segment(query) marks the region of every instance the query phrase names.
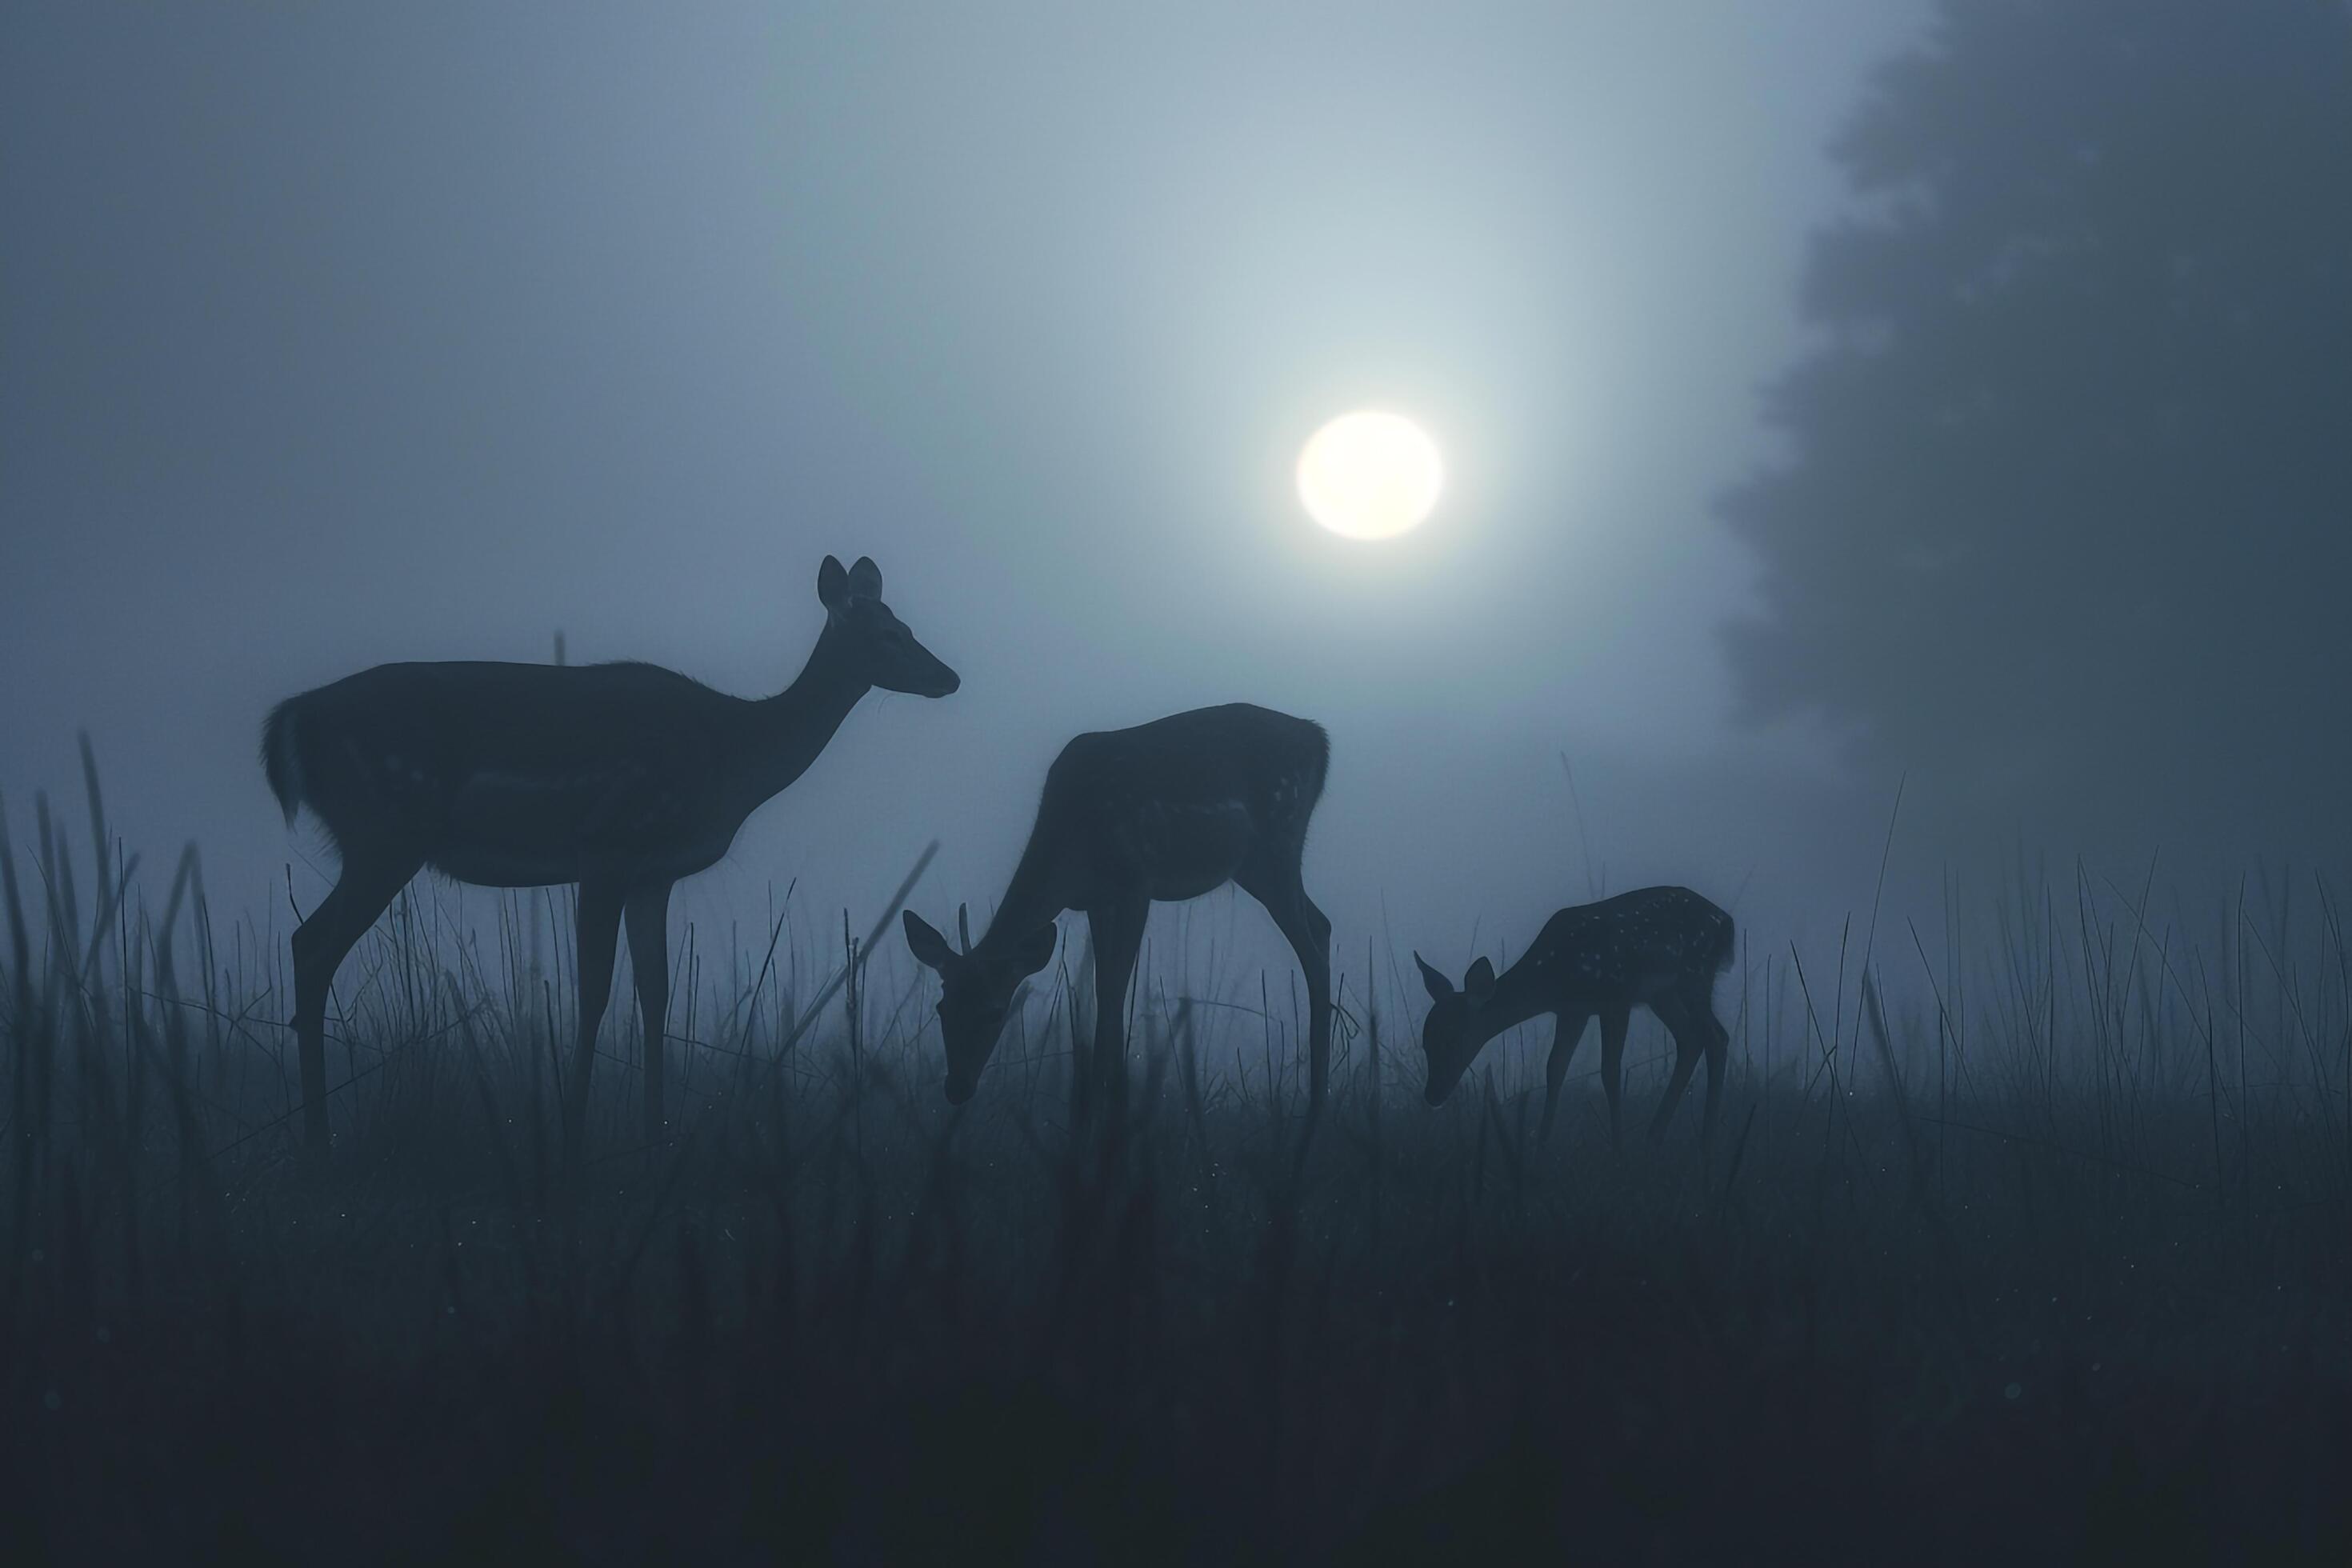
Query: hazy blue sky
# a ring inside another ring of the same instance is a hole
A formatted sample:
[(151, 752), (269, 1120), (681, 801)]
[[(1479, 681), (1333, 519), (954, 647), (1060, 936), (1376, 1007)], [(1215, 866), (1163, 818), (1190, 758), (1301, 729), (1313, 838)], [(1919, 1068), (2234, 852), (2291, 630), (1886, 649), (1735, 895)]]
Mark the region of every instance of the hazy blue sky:
[[(1884, 796), (1858, 813), (1801, 741), (1736, 730), (1716, 631), (1753, 575), (1709, 502), (1762, 455), (1754, 391), (1800, 344), (1791, 294), (1808, 236), (1838, 189), (1822, 148), (1872, 64), (1911, 37), (1917, 8), (1884, 0), (1709, 4), (1370, 6), (460, 6), (9, 7), (0, 53), (0, 784), (20, 834), (34, 785), (72, 793), (74, 730), (93, 731), (121, 831), (155, 858), (200, 839), (215, 900), (257, 907), (310, 834), (286, 838), (253, 755), (257, 722), (274, 700), (380, 660), (545, 657), (560, 626), (576, 660), (644, 657), (745, 694), (778, 689), (815, 637), (818, 560), (871, 553), (897, 610), (966, 681), (948, 701), (870, 698), (810, 775), (748, 827), (730, 861), (681, 892), (682, 913), (709, 921), (797, 876), (811, 908), (872, 910), (927, 837), (946, 840), (918, 907), (985, 906), (1014, 859), (1046, 762), (1067, 734), (1239, 698), (1321, 719), (1335, 752), (1307, 877), (1356, 952), (1385, 907), (1395, 937), (1459, 964), (1475, 920), (1517, 942), (1585, 885), (1557, 755), (1570, 753), (1610, 884), (1687, 880), (1782, 935), (1866, 900)], [(1323, 418), (1367, 404), (1415, 415), (1444, 447), (1452, 488), (1419, 534), (1370, 546), (1318, 532), (1294, 503), (1291, 459)]]

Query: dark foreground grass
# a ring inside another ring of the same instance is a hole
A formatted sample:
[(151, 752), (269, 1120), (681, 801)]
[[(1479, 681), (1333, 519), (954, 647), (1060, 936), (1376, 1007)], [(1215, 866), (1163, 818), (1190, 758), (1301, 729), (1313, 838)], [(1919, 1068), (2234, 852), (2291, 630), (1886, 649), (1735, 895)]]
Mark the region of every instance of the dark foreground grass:
[(688, 973), (676, 1136), (633, 1149), (629, 1028), (609, 1030), (594, 1163), (575, 1193), (555, 1167), (562, 974), (436, 937), (425, 902), (409, 901), (344, 974), (332, 1172), (301, 1176), (266, 943), (212, 933), (186, 862), (162, 912), (142, 915), (118, 850), (80, 910), (61, 833), (44, 818), (6, 971), (5, 1318), (0, 1350), (0, 1561), (666, 1562), (2352, 1561), (2352, 1292), (2341, 982), (2282, 961), (2267, 1010), (2198, 986), (2178, 944), (2090, 941), (2070, 993), (2021, 974), (1965, 1030), (1947, 980), (1925, 1024), (1890, 1030), (1843, 980), (1788, 973), (1780, 990), (1817, 998), (1770, 1051), (1745, 1005), (1718, 1147), (1703, 1154), (1691, 1112), (1663, 1148), (1611, 1156), (1596, 1095), (1579, 1093), (1552, 1147), (1533, 1144), (1530, 1099), (1506, 1072), (1427, 1110), (1410, 1047), (1361, 1001), (1334, 1102), (1302, 1169), (1286, 1018), (1150, 1000), (1124, 1113), (1072, 1114), (1067, 990), (1056, 987), (960, 1115), (941, 1105), (919, 997), (821, 997), (822, 967), (748, 955), (724, 982)]

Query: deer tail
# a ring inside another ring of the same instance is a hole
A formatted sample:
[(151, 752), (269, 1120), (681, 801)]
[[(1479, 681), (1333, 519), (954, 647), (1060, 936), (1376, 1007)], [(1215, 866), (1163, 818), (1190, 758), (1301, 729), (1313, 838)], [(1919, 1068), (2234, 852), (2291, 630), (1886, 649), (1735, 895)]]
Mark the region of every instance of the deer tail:
[(268, 716), (262, 732), (261, 759), (269, 786), (280, 805), (288, 827), (292, 827), (303, 801), (305, 783), (296, 735), (298, 711), (295, 699), (278, 704)]

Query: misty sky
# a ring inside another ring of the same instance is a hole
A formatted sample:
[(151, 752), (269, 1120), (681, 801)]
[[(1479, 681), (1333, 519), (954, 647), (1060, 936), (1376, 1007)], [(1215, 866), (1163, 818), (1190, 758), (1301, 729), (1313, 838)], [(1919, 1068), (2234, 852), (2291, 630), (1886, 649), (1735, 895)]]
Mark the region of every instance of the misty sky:
[[(249, 908), (324, 889), (315, 834), (285, 835), (254, 756), (257, 723), (273, 700), (381, 660), (546, 658), (560, 627), (574, 660), (643, 657), (745, 695), (781, 688), (816, 637), (821, 556), (875, 556), (895, 609), (965, 680), (950, 700), (871, 697), (806, 778), (752, 821), (728, 863), (679, 890), (682, 919), (748, 918), (791, 879), (810, 910), (873, 910), (927, 838), (945, 847), (916, 904), (938, 921), (1001, 889), (1053, 752), (1070, 733), (1244, 698), (1323, 721), (1335, 759), (1307, 865), (1348, 967), (1378, 923), (1454, 967), (1586, 889), (1558, 755), (1570, 753), (1609, 886), (1685, 880), (1781, 937), (1867, 902), (1885, 795), (1836, 785), (1805, 741), (1734, 726), (1718, 628), (1754, 576), (1711, 502), (1765, 454), (1755, 392), (1801, 344), (1792, 295), (1809, 233), (1838, 199), (1823, 145), (1874, 63), (1911, 39), (1918, 10), (1885, 0), (1796, 4), (1269, 8), (764, 6), (10, 7), (0, 28), (0, 786), (21, 837), (35, 786), (76, 795), (75, 730), (92, 731), (121, 833), (154, 862), (199, 839), (215, 901)], [(1370, 404), (1413, 414), (1445, 449), (1450, 490), (1420, 533), (1369, 546), (1315, 531), (1290, 491), (1297, 448), (1325, 417)]]

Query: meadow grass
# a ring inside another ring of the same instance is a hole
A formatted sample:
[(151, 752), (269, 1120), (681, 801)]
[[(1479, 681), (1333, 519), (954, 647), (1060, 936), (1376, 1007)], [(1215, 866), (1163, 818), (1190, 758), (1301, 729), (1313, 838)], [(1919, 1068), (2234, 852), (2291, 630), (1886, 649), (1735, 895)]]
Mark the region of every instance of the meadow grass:
[[(1146, 973), (1122, 1112), (1087, 1100), (1069, 1047), (1092, 1005), (1070, 950), (1036, 987), (968, 1108), (944, 1106), (928, 995), (862, 963), (887, 926), (780, 910), (741, 952), (680, 944), (671, 1028), (673, 1131), (648, 1148), (635, 1135), (635, 1023), (625, 996), (605, 1026), (586, 1171), (568, 1181), (557, 1148), (572, 983), (560, 941), (539, 952), (530, 928), (569, 929), (561, 893), (483, 900), (469, 922), (429, 883), (411, 889), (344, 967), (329, 1023), (335, 1151), (323, 1179), (302, 1173), (281, 930), (214, 926), (192, 850), (155, 904), (106, 825), (93, 769), (88, 837), (37, 805), (26, 853), (0, 859), (5, 901), (0, 1517), (5, 1561), (1010, 1561), (1982, 1560), (2352, 1561), (2352, 1137), (2347, 946), (2328, 889), (2249, 891), (2197, 943), (2137, 890), (2096, 882), (2011, 895), (1982, 940), (1870, 918), (1823, 954), (1744, 951), (1717, 999), (1735, 1038), (1719, 1144), (1701, 1150), (1694, 1104), (1662, 1145), (1611, 1150), (1589, 1055), (1552, 1143), (1533, 1140), (1542, 1037), (1496, 1047), (1447, 1107), (1423, 1106), (1412, 1001), (1391, 954), (1344, 978), (1333, 1099), (1303, 1164), (1297, 1005), (1284, 974)], [(1654, 1027), (1630, 1049), (1629, 1130), (1645, 1121), (1663, 1067)]]

